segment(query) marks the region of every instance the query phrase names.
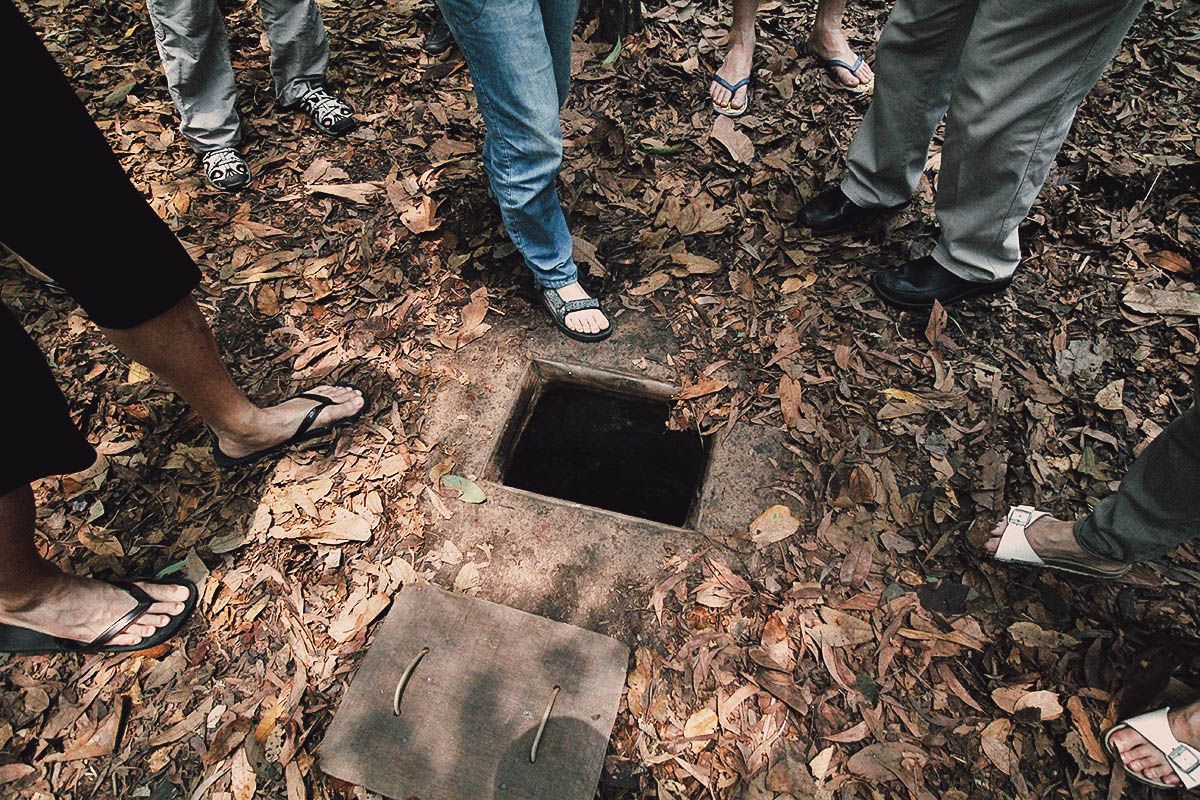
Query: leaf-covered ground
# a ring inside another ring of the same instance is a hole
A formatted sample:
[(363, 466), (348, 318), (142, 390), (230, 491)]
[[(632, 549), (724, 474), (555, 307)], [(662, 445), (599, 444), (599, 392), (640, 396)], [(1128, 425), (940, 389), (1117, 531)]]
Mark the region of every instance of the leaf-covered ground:
[[(676, 798), (1107, 798), (1145, 795), (1111, 775), (1096, 736), (1122, 712), (1156, 702), (1190, 672), (1200, 566), (1191, 547), (1107, 585), (981, 562), (975, 546), (1008, 504), (1027, 501), (1073, 516), (1110, 491), (1138, 450), (1189, 403), (1200, 344), (1197, 316), (1154, 313), (1164, 302), (1198, 306), (1200, 11), (1186, 0), (1151, 0), (1110, 70), (1085, 103), (1023, 235), (1028, 257), (1008, 294), (929, 317), (885, 310), (866, 287), (869, 273), (931, 247), (937, 147), (916, 203), (874, 239), (814, 241), (795, 222), (802, 199), (840, 173), (842, 155), (867, 102), (827, 90), (797, 49), (812, 18), (811, 4), (764, 3), (752, 114), (717, 130), (704, 98), (728, 10), (679, 1), (649, 7), (648, 27), (613, 60), (581, 22), (572, 99), (563, 115), (568, 148), (561, 189), (591, 281), (623, 313), (655, 316), (678, 337), (670, 359), (684, 385), (736, 372), (732, 387), (679, 405), (679, 422), (712, 431), (734, 419), (786, 429), (794, 462), (780, 467), (774, 491), (796, 519), (742, 567), (715, 554), (692, 564), (666, 563), (635, 609), (657, 633), (637, 649), (609, 755), (606, 796)], [(441, 378), (432, 359), (477, 333), (479, 313), (529, 315), (527, 278), (487, 197), (478, 154), (482, 127), (458, 56), (429, 59), (418, 48), (426, 7), (407, 0), (322, 2), (336, 54), (332, 74), (366, 122), (355, 136), (332, 143), (274, 107), (257, 9), (238, 5), (227, 14), (256, 184), (236, 198), (203, 187), (164, 88), (143, 3), (43, 1), (24, 6), (139, 186), (204, 267), (203, 303), (237, 378), (256, 396), (272, 398), (336, 377), (372, 387), (373, 412), (335, 447), (307, 451), (243, 475), (217, 473), (202, 423), (167, 390), (101, 340), (70, 300), (5, 262), (0, 291), (48, 353), (80, 424), (104, 456), (94, 471), (38, 485), (40, 542), (66, 569), (132, 574), (174, 566), (204, 584), (203, 607), (179, 643), (130, 658), (0, 658), (0, 794), (22, 798), (351, 798), (367, 794), (322, 777), (311, 756), (391, 592), (420, 579), (452, 587), (463, 569), (478, 579), (478, 555), (447, 547), (433, 523), (422, 418)], [(848, 21), (859, 48), (868, 48), (884, 23), (887, 3), (853, 3)], [(65, 184), (58, 213), (65, 236), (86, 208)]]

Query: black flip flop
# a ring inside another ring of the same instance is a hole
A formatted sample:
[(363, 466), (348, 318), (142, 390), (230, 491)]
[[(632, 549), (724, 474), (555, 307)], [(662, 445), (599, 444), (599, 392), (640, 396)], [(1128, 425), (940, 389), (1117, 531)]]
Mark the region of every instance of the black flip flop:
[(138, 604), (91, 642), (60, 638), (19, 626), (0, 624), (0, 653), (21, 654), (60, 653), (80, 653), (84, 654), (133, 652), (152, 648), (168, 640), (178, 632), (194, 612), (198, 599), (197, 587), (184, 577), (163, 579), (139, 579), (144, 583), (187, 587), (189, 593), (184, 610), (175, 615), (168, 624), (136, 644), (119, 646), (106, 644), (121, 634), (146, 613), (156, 601), (139, 586), (132, 582), (115, 581), (111, 583), (127, 592)]
[(338, 383), (333, 386), (352, 389), (359, 392), (363, 399), (363, 405), (358, 412), (329, 424), (315, 428), (311, 427), (324, 408), (336, 404), (333, 400), (320, 394), (309, 392), (299, 394), (290, 399), (306, 399), (319, 403), (309, 411), (301, 422), (293, 436), (277, 445), (237, 458), (229, 456), (220, 450), (216, 435), (212, 440), (212, 452), (215, 463), (221, 468), (231, 468), (249, 465), (302, 442), (322, 436), (335, 428), (352, 421), (363, 415), (369, 409), (369, 398), (364, 390), (350, 384)]
[[(542, 301), (557, 328), (570, 338), (580, 342), (591, 343), (602, 341), (610, 336), (614, 328), (612, 317), (605, 312), (597, 299), (591, 298), (567, 301), (563, 300), (556, 289), (542, 288), (541, 293)], [(567, 326), (564, 318), (571, 313), (592, 309), (602, 311), (609, 325), (603, 330), (593, 334), (576, 331)]]

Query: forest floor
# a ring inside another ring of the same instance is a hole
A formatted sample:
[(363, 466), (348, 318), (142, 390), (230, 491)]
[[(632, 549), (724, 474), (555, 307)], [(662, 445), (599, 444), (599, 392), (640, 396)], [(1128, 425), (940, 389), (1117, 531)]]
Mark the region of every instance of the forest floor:
[[(650, 315), (676, 337), (674, 352), (646, 354), (675, 368), (679, 384), (716, 387), (676, 408), (678, 424), (715, 432), (735, 418), (780, 430), (795, 458), (769, 488), (797, 522), (789, 535), (760, 549), (754, 571), (735, 571), (715, 553), (691, 563), (665, 563), (633, 609), (657, 634), (635, 649), (607, 768), (641, 788), (605, 788), (606, 796), (677, 798), (1104, 798), (1148, 796), (1111, 773), (1096, 736), (1123, 713), (1151, 706), (1195, 672), (1200, 564), (1191, 546), (1108, 584), (1001, 566), (982, 560), (977, 545), (1010, 504), (1030, 502), (1070, 518), (1111, 492), (1138, 451), (1190, 403), (1200, 343), (1196, 270), (1200, 270), (1200, 8), (1186, 0), (1151, 0), (1101, 83), (1089, 96), (1022, 233), (1026, 258), (1009, 293), (935, 314), (901, 314), (880, 306), (866, 283), (871, 273), (931, 248), (937, 146), (915, 202), (874, 239), (812, 240), (796, 220), (802, 200), (833, 179), (868, 101), (827, 89), (800, 51), (813, 4), (763, 3), (752, 113), (716, 130), (706, 97), (728, 10), (679, 0), (649, 9), (647, 25), (616, 57), (580, 22), (561, 188), (589, 281), (621, 315)], [(0, 657), (0, 795), (17, 798), (352, 798), (367, 794), (321, 775), (312, 755), (392, 593), (419, 580), (469, 589), (488, 578), (484, 554), (448, 547), (437, 528), (424, 417), (443, 377), (433, 365), (485, 297), (488, 317), (534, 315), (527, 277), (488, 198), (478, 153), (482, 132), (466, 69), (455, 52), (432, 59), (418, 49), (429, 7), (406, 0), (321, 0), (335, 55), (331, 73), (365, 122), (355, 135), (331, 143), (294, 115), (275, 110), (258, 10), (240, 4), (227, 15), (255, 184), (236, 198), (207, 189), (178, 130), (142, 2), (47, 0), (22, 4), (140, 188), (205, 270), (199, 297), (234, 373), (252, 396), (272, 399), (336, 378), (371, 387), (372, 412), (330, 447), (302, 451), (242, 474), (217, 472), (202, 423), (166, 388), (108, 346), (69, 299), (4, 261), (0, 292), (49, 355), (79, 424), (103, 456), (93, 471), (38, 484), (40, 542), (58, 563), (79, 573), (181, 570), (204, 585), (202, 607), (179, 641), (133, 657)], [(854, 43), (869, 53), (889, 5), (853, 2), (847, 19)], [(1127, 295), (1151, 289), (1193, 312), (1163, 315)], [(90, 213), (62, 186), (62, 220)]]

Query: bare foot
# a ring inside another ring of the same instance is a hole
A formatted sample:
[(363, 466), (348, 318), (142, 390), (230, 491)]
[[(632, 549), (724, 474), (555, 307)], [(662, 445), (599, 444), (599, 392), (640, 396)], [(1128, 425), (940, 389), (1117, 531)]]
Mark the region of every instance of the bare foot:
[[(1075, 523), (1062, 521), (1050, 516), (1043, 516), (1026, 528), (1026, 538), (1034, 551), (1045, 561), (1068, 560), (1075, 563), (1103, 570), (1119, 571), (1126, 565), (1098, 558), (1087, 552), (1079, 545), (1074, 532)], [(1007, 524), (1007, 520), (1001, 520), (993, 530), (989, 539), (985, 542), (984, 547), (988, 554), (994, 556), (998, 549), (1000, 541)]]
[[(218, 432), (218, 445), (222, 453), (233, 458), (241, 458), (277, 445), (292, 437), (307, 414), (317, 405), (315, 401), (303, 398), (294, 398), (281, 404), (260, 410), (256, 418), (247, 425), (244, 433)], [(364, 407), (365, 399), (359, 390), (341, 386), (321, 385), (306, 392), (327, 397), (335, 402), (323, 408), (311, 427), (319, 428), (349, 417), (357, 413)]]
[[(1110, 741), (1127, 769), (1149, 780), (1176, 786), (1182, 784), (1162, 752), (1148, 742), (1141, 734), (1130, 728), (1125, 728), (1113, 734)], [(1186, 707), (1169, 711), (1168, 719), (1172, 733), (1180, 742), (1200, 749), (1200, 702)]]
[[(831, 30), (813, 29), (807, 41), (807, 47), (810, 53), (819, 58), (826, 59), (835, 59), (853, 65), (858, 56), (851, 48), (842, 30), (838, 27)], [(833, 67), (829, 71), (840, 83), (849, 88), (856, 88), (870, 84), (874, 78), (874, 73), (865, 60), (853, 74), (845, 68)]]
[[(733, 86), (750, 76), (753, 68), (753, 58), (756, 42), (754, 33), (752, 29), (748, 34), (736, 31), (731, 32), (729, 46), (725, 60), (716, 74)], [(734, 94), (715, 80), (710, 84), (710, 96), (714, 105), (724, 108), (729, 107), (739, 109), (745, 106), (747, 102), (749, 87), (744, 85)]]
[[(0, 598), (0, 622), (30, 629), (60, 638), (91, 642), (136, 606), (137, 602), (124, 590), (101, 581), (71, 576), (46, 563), (42, 574), (28, 583), (20, 596), (12, 595)], [(144, 583), (136, 583), (156, 602), (122, 633), (104, 644), (119, 646), (136, 645), (170, 622), (173, 617), (183, 612), (188, 595), (186, 587)]]
[[(609, 322), (606, 316), (598, 309), (591, 309), (567, 314), (564, 321), (568, 328), (577, 332), (589, 334), (599, 333), (609, 328)], [(557, 291), (562, 300), (567, 301), (588, 299), (590, 296), (577, 281), (564, 287), (559, 287)]]

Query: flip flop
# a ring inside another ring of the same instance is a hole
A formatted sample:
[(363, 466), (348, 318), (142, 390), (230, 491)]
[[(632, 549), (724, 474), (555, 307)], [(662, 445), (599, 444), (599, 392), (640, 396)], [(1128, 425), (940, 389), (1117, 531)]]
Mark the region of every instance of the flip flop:
[(1007, 523), (994, 556), (995, 560), (1002, 562), (1044, 567), (1079, 575), (1104, 579), (1116, 579), (1122, 577), (1132, 569), (1132, 565), (1125, 565), (1117, 569), (1109, 569), (1099, 568), (1070, 559), (1058, 558), (1043, 558), (1037, 554), (1029, 543), (1026, 533), (1029, 527), (1043, 517), (1049, 516), (1048, 512), (1039, 511), (1030, 506), (1011, 507), (1007, 517)]
[(197, 587), (184, 577), (163, 579), (138, 579), (143, 583), (186, 587), (190, 593), (183, 609), (166, 625), (136, 644), (118, 646), (106, 644), (125, 631), (144, 614), (156, 601), (140, 587), (133, 582), (115, 581), (110, 583), (124, 590), (137, 602), (136, 606), (90, 642), (61, 638), (19, 626), (0, 624), (0, 653), (21, 654), (59, 653), (80, 653), (84, 654), (133, 652), (152, 648), (168, 640), (178, 632), (194, 612), (198, 599)]
[(318, 403), (306, 415), (291, 438), (273, 446), (238, 458), (229, 456), (220, 450), (217, 437), (213, 435), (211, 448), (215, 463), (222, 468), (231, 468), (249, 465), (302, 442), (319, 437), (340, 426), (359, 418), (369, 409), (369, 398), (363, 390), (350, 384), (333, 384), (339, 387), (352, 389), (362, 394), (363, 406), (356, 413), (317, 428), (311, 427), (324, 408), (338, 404), (326, 396), (311, 392), (301, 393), (290, 399), (307, 399)]
[[(611, 335), (614, 325), (612, 318), (604, 311), (599, 301), (594, 298), (589, 298), (578, 300), (564, 301), (556, 289), (546, 288), (541, 290), (542, 301), (557, 328), (570, 338), (582, 342), (591, 343), (605, 340)], [(608, 326), (602, 331), (592, 334), (576, 331), (567, 326), (565, 320), (566, 316), (571, 313), (592, 309), (599, 310), (607, 318)]]
[[(749, 104), (749, 92), (747, 91), (746, 101), (741, 106), (727, 105), (720, 105), (713, 101), (713, 110), (720, 115), (731, 117), (739, 117), (747, 112)], [(719, 75), (714, 74), (713, 80), (731, 92), (731, 102), (741, 88), (748, 86), (751, 82), (750, 76), (733, 84), (729, 83)]]
[(1125, 768), (1125, 772), (1136, 781), (1161, 789), (1183, 789), (1190, 790), (1200, 786), (1200, 751), (1184, 743), (1179, 742), (1171, 731), (1168, 716), (1169, 707), (1120, 721), (1104, 734), (1104, 746), (1110, 757), (1124, 768), (1123, 761), (1111, 742), (1112, 736), (1121, 730), (1128, 728), (1137, 732), (1151, 745), (1160, 751), (1181, 781), (1181, 785), (1175, 786), (1146, 778), (1140, 774)]
[(852, 87), (836, 79), (835, 69), (845, 69), (853, 76), (864, 63), (864, 57), (859, 55), (853, 65), (839, 59), (828, 59), (812, 54), (812, 57), (823, 71), (823, 82), (831, 88), (842, 90), (858, 95), (866, 94), (873, 89), (873, 80)]

